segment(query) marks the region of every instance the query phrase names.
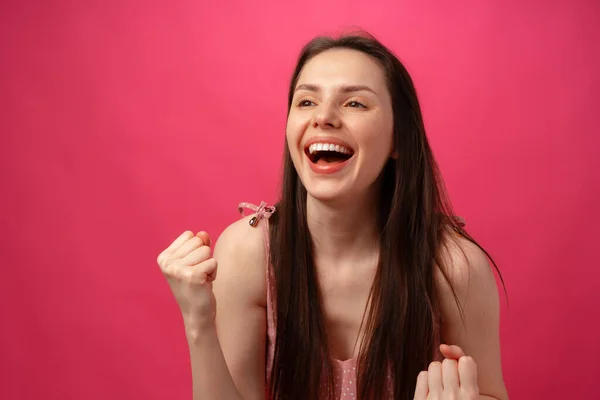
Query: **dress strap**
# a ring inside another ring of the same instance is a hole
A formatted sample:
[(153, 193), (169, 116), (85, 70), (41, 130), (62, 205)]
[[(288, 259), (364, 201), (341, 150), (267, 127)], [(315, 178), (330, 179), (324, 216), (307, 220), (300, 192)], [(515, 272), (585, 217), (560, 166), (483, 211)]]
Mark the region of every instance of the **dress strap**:
[(275, 211), (275, 207), (271, 206), (268, 206), (266, 202), (262, 201), (259, 206), (246, 202), (242, 202), (238, 204), (238, 212), (243, 216), (245, 216), (245, 209), (249, 209), (254, 211), (255, 215), (249, 220), (249, 225), (253, 227), (257, 226), (260, 219), (263, 218), (268, 219)]
[(269, 394), (270, 390), (271, 375), (274, 362), (274, 356), (276, 337), (276, 312), (275, 289), (275, 278), (270, 259), (269, 217), (275, 212), (275, 207), (269, 206), (264, 202), (261, 202), (259, 206), (249, 203), (243, 202), (238, 204), (238, 211), (243, 217), (246, 209), (252, 210), (255, 214), (249, 221), (250, 226), (255, 227), (259, 224), (260, 219), (264, 219), (262, 226), (266, 258), (265, 274), (266, 282), (266, 310), (267, 324), (266, 353), (266, 385), (265, 387), (267, 400), (271, 398)]

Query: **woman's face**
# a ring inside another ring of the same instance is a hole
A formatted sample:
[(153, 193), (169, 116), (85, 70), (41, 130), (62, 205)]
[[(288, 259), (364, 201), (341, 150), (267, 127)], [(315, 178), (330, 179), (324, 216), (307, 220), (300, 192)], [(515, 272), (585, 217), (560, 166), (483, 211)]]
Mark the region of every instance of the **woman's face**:
[(393, 154), (393, 115), (391, 101), (383, 70), (376, 60), (361, 52), (349, 49), (332, 49), (319, 54), (306, 63), (299, 76), (288, 117), (286, 133), (290, 154), (300, 178), (310, 196), (323, 201), (363, 194), (372, 187), (386, 162)]

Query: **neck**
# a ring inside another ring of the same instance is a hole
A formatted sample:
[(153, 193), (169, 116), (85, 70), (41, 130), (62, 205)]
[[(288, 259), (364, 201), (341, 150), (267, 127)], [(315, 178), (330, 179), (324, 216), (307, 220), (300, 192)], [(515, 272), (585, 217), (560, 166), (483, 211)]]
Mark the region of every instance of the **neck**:
[(332, 202), (322, 202), (308, 195), (307, 202), (307, 222), (314, 246), (315, 260), (322, 260), (330, 264), (338, 264), (364, 258), (378, 252), (379, 246), (379, 230), (377, 220), (377, 208), (378, 204), (376, 196), (359, 196), (345, 201), (339, 200)]

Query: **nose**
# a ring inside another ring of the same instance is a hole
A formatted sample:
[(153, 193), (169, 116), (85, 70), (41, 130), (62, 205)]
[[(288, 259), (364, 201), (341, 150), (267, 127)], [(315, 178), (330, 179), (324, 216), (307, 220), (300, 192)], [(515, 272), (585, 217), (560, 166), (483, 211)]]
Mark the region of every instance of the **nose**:
[(313, 128), (319, 127), (323, 129), (339, 128), (341, 125), (341, 120), (339, 115), (337, 111), (334, 106), (326, 104), (322, 104), (315, 108), (313, 119)]

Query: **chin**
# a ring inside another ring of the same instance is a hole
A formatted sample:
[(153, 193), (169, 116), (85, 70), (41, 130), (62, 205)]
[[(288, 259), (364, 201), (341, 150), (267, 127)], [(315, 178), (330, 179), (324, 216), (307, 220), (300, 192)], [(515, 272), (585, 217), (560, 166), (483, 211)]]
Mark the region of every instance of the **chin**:
[(326, 203), (330, 203), (353, 197), (352, 196), (356, 193), (341, 182), (329, 182), (325, 181), (317, 182), (312, 182), (306, 182), (305, 186), (308, 196), (320, 202)]

